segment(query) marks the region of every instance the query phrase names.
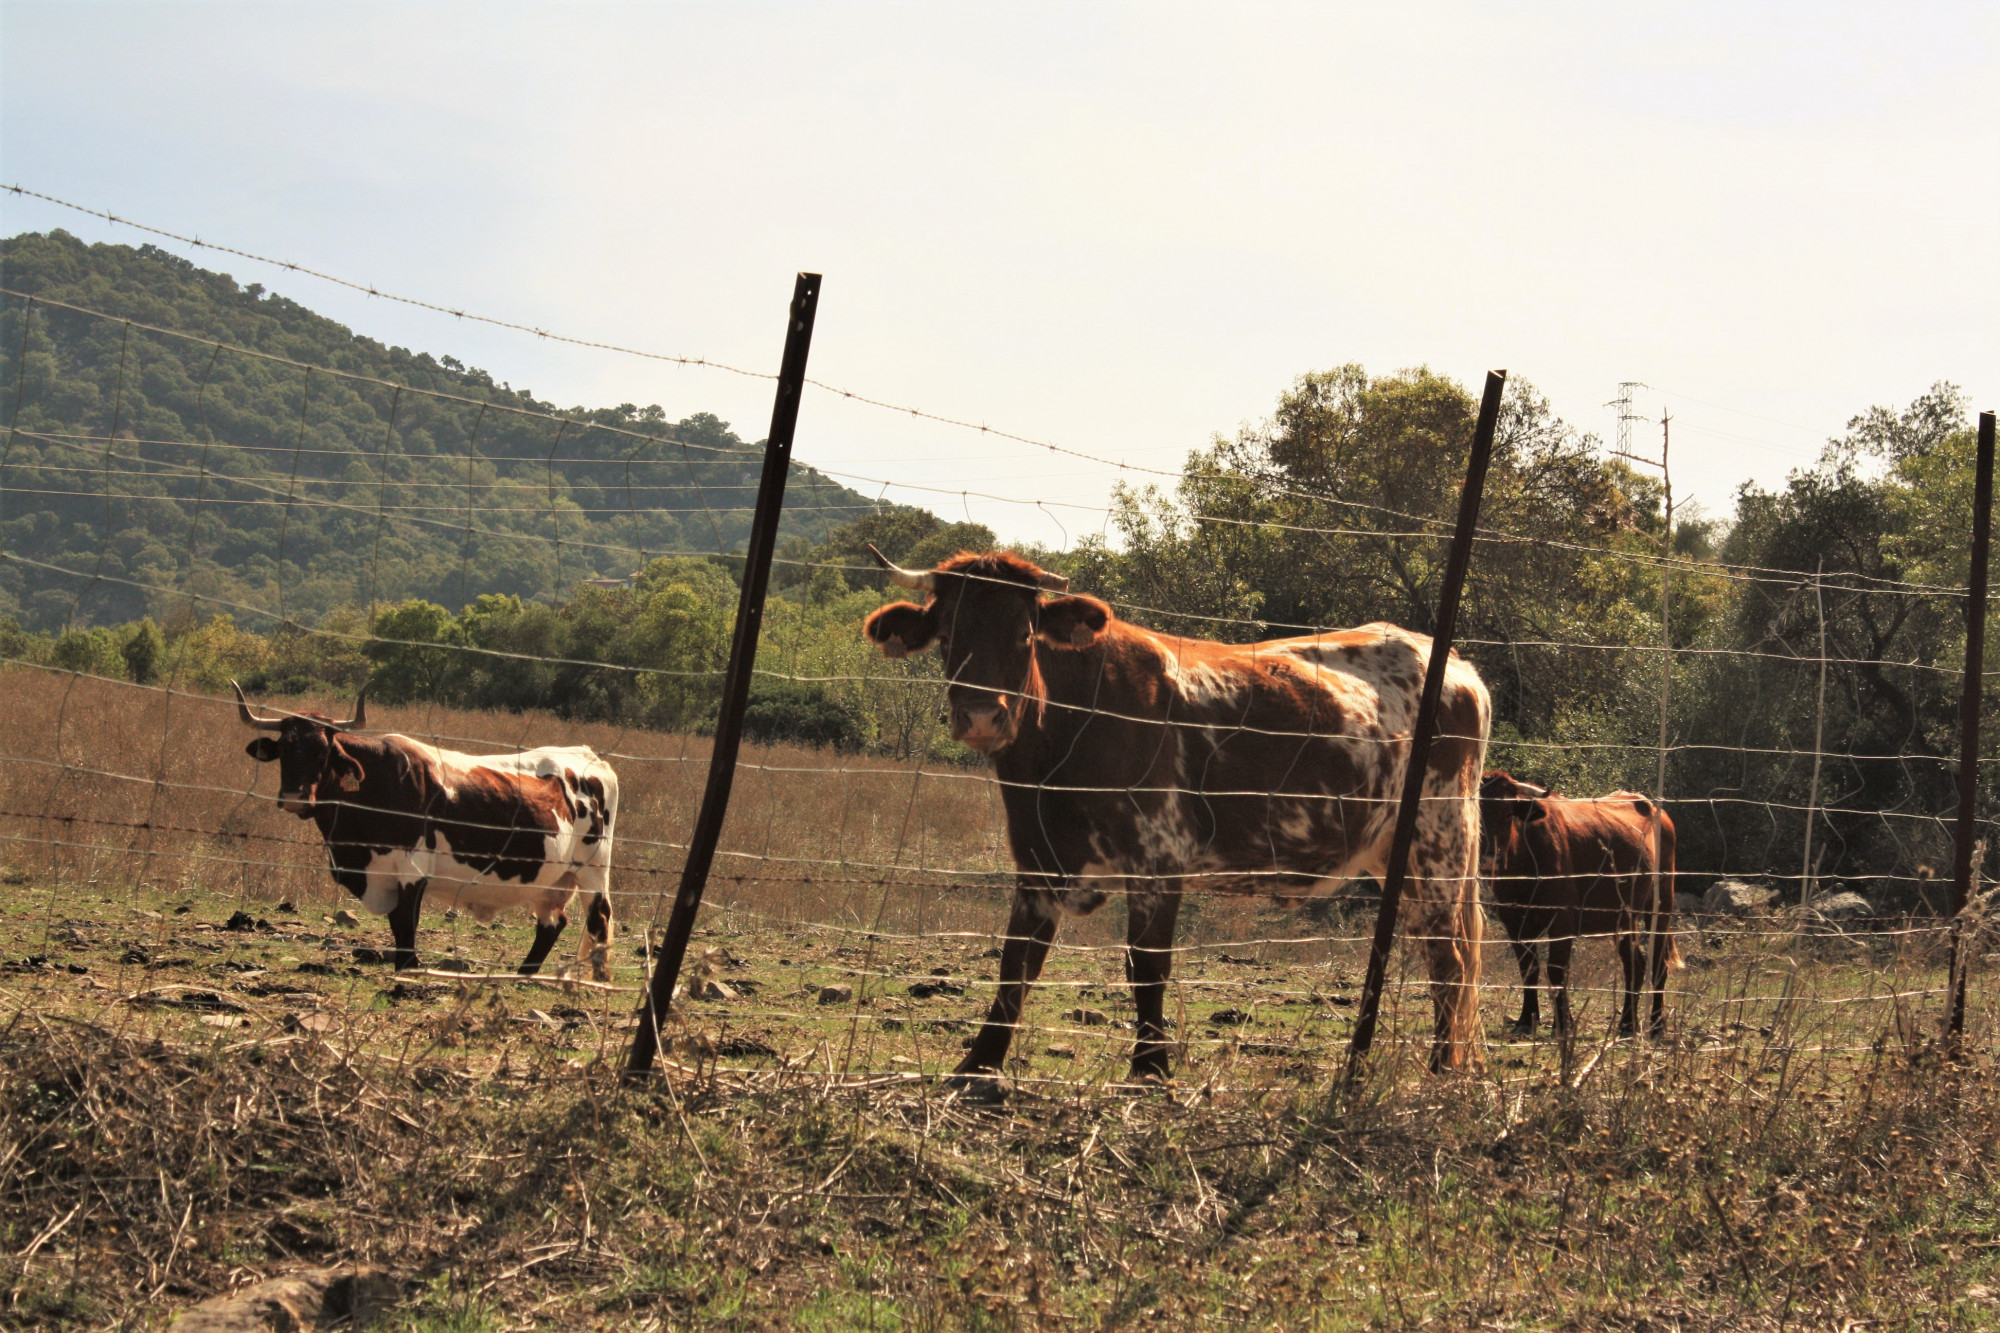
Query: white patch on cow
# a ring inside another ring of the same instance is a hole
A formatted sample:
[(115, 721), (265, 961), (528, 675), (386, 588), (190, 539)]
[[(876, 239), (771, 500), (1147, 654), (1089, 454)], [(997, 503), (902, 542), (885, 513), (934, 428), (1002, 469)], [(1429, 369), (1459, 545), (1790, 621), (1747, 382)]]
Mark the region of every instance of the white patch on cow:
[(1241, 674), (1209, 663), (1183, 661), (1169, 652), (1165, 660), (1165, 674), (1187, 703), (1198, 706), (1233, 703), (1240, 697), (1245, 683)]

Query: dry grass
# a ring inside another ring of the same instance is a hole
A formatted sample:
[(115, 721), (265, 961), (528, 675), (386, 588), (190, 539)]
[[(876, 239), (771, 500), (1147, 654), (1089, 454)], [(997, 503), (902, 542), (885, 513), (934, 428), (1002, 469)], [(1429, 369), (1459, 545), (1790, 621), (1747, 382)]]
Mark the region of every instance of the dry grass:
[[(2000, 1099), (1989, 1058), (1994, 1006), (1976, 975), (1973, 1054), (1947, 1063), (1934, 1042), (1941, 970), (1935, 930), (1812, 938), (1773, 922), (1687, 934), (1669, 1044), (1610, 1042), (1616, 983), (1607, 945), (1585, 945), (1578, 1044), (1490, 1043), (1483, 1075), (1438, 1081), (1418, 1072), (1429, 1008), (1420, 984), (1395, 988), (1382, 1055), (1357, 1084), (1336, 1083), (1365, 931), (1232, 900), (1197, 902), (1170, 1009), (1187, 1047), (1172, 1089), (1123, 1089), (1117, 907), (1067, 933), (1016, 1045), (1012, 1098), (997, 1112), (954, 1105), (935, 1083), (983, 1008), (1005, 881), (933, 872), (998, 870), (998, 815), (984, 781), (792, 750), (752, 755), (726, 841), (736, 857), (704, 923), (670, 1078), (640, 1090), (616, 1082), (634, 993), (481, 978), (526, 949), (526, 920), (485, 928), (433, 913), (419, 941), (426, 959), (470, 972), (396, 977), (366, 956), (387, 942), (379, 921), (344, 929), (311, 832), (255, 797), (240, 724), (222, 707), (99, 683), (10, 672), (0, 727), (0, 863), (0, 1244), (0, 1321), (20, 1327), (156, 1326), (174, 1304), (300, 1263), (374, 1260), (410, 1280), (402, 1327), (1105, 1328), (1155, 1324), (1303, 1328), (1925, 1329), (1999, 1327)], [(507, 716), (383, 711), (382, 722), (426, 737), (583, 742), (625, 757), (619, 901), (629, 927), (671, 880), (700, 779), (700, 742)], [(1508, 1017), (1512, 964), (1489, 951), (1488, 1032)], [(618, 985), (637, 985), (636, 930), (618, 947)], [(843, 1004), (818, 1003), (833, 982), (854, 988)]]

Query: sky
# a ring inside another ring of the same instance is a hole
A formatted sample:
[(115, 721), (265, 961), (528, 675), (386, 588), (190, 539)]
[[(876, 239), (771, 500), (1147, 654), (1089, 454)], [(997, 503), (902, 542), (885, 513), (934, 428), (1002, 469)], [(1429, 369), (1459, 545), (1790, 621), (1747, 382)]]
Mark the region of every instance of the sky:
[[(1092, 455), (1095, 462), (810, 390), (802, 405), (796, 455), (861, 489), (1060, 546), (1104, 527), (1111, 488), (1175, 471), (1190, 450), (1264, 417), (1297, 374), (1356, 361), (1378, 374), (1424, 363), (1475, 390), (1489, 367), (1529, 380), (1577, 427), (1611, 438), (1621, 380), (1651, 423), (1671, 411), (1675, 494), (1725, 516), (1741, 482), (1777, 485), (1871, 403), (1906, 404), (1938, 379), (1960, 383), (1981, 409), (2000, 401), (2000, 98), (1988, 73), (2000, 52), (2000, 5), (1458, 5), (402, 4), (0, 3), (0, 181), (437, 304), (589, 340), (775, 371), (794, 271), (825, 274), (809, 373), (832, 386)], [(247, 260), (168, 245), (393, 344), (450, 354), (560, 405), (661, 404), (672, 418), (708, 410), (761, 439), (770, 417), (769, 381), (567, 345), (400, 305)], [(135, 243), (158, 238), (23, 196), (0, 194), (0, 227)]]

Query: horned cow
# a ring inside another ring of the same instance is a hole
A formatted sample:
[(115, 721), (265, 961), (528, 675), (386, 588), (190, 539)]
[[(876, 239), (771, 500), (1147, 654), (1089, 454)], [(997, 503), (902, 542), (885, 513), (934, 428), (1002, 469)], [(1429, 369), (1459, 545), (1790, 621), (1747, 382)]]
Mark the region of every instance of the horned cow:
[(487, 922), (505, 909), (524, 906), (537, 919), (536, 936), (519, 972), (535, 975), (567, 924), (567, 908), (579, 890), (591, 896), (578, 955), (598, 981), (609, 980), (608, 961), (613, 932), (610, 873), (619, 786), (614, 770), (587, 747), (551, 747), (501, 755), (476, 756), (444, 750), (399, 734), (356, 735), (365, 722), (365, 687), (350, 719), (336, 720), (319, 713), (258, 714), (234, 682), (242, 722), (265, 733), (246, 747), (252, 760), (279, 763), (279, 807), (318, 826), (335, 880), (372, 913), (389, 916), (397, 970), (416, 967), (416, 927), (427, 894)]
[[(948, 683), (951, 735), (991, 759), (1000, 787), (1017, 879), (991, 1011), (957, 1070), (960, 1086), (992, 1092), (1025, 1000), (1056, 935), (1059, 913), (1087, 914), (1121, 891), (1128, 903), (1126, 970), (1137, 1010), (1134, 1078), (1165, 1077), (1172, 1051), (1162, 1011), (1177, 914), (1185, 892), (1264, 893), (1291, 901), (1385, 870), (1431, 639), (1387, 624), (1241, 646), (1170, 636), (1119, 620), (1102, 600), (1066, 594), (1068, 582), (1011, 553), (958, 555), (927, 571), (902, 570), (874, 551), (896, 584), (927, 594), (923, 606), (901, 601), (876, 610), (863, 632), (892, 659), (939, 646)], [(1403, 925), (1422, 944), (1434, 1008), (1433, 1068), (1460, 1067), (1476, 1061), (1480, 914), (1477, 899), (1477, 788), (1490, 725), (1490, 697), (1473, 667), (1451, 657), (1411, 857)]]
[[(1614, 936), (1624, 972), (1620, 1033), (1632, 1036), (1649, 952), (1652, 960), (1649, 1030), (1657, 1036), (1664, 1028), (1664, 984), (1667, 968), (1681, 965), (1673, 928), (1674, 824), (1668, 815), (1642, 794), (1622, 791), (1595, 798), (1567, 798), (1499, 771), (1484, 775), (1481, 786), (1482, 866), (1492, 884), (1495, 914), (1508, 934), (1523, 979), (1523, 1005), (1513, 1030), (1518, 1035), (1531, 1035), (1539, 1022), (1539, 960), (1535, 941), (1548, 939), (1548, 981), (1559, 1035), (1573, 1031), (1568, 989), (1571, 953), (1579, 936)], [(1655, 816), (1658, 822), (1659, 855), (1654, 850)]]

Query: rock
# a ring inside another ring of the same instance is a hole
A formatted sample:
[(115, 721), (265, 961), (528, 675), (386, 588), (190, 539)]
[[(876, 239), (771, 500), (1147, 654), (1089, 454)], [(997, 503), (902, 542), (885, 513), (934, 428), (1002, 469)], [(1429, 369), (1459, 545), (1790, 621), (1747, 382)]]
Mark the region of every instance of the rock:
[(333, 914), (333, 923), (338, 926), (349, 928), (357, 927), (361, 924), (358, 916), (350, 910), (342, 909)]
[(1208, 1022), (1218, 1025), (1229, 1026), (1243, 1025), (1252, 1022), (1252, 1015), (1246, 1011), (1234, 1009), (1225, 1009), (1216, 1012), (1209, 1017)]
[(1842, 924), (1874, 918), (1877, 914), (1876, 909), (1864, 896), (1852, 891), (1843, 891), (1815, 899), (1810, 905), (1810, 910), (1826, 921)]
[(282, 914), (296, 914), (297, 909), (292, 901), (288, 899), (280, 902), (276, 905), (275, 911)]
[(1085, 1026), (1108, 1025), (1111, 1021), (1109, 1015), (1099, 1010), (1082, 1007), (1066, 1010), (1060, 1017), (1065, 1021)]
[(1046, 1053), (1052, 1057), (1062, 1059), (1076, 1059), (1076, 1049), (1071, 1045), (1058, 1043), (1049, 1045), (1046, 1049)]
[(246, 932), (254, 930), (256, 926), (256, 919), (245, 911), (239, 910), (234, 912), (222, 928), (227, 931), (238, 932)]
[(919, 981), (908, 986), (908, 994), (915, 998), (923, 999), (941, 995), (951, 995), (956, 996), (965, 994), (965, 986), (945, 981)]
[(323, 1011), (307, 1011), (298, 1013), (287, 1014), (282, 1021), (282, 1025), (286, 1031), (322, 1034), (333, 1031), (338, 1025), (336, 1015)]
[(399, 1284), (379, 1267), (343, 1265), (267, 1279), (200, 1303), (177, 1314), (169, 1325), (177, 1333), (293, 1333), (297, 1330), (373, 1323), (392, 1309), (400, 1295)]
[[(738, 998), (739, 992), (727, 983), (710, 979), (698, 982), (695, 991), (695, 998), (706, 1000), (726, 1000)], [(822, 997), (821, 1003), (829, 1003)]]
[(831, 1005), (851, 1002), (854, 994), (852, 986), (844, 984), (830, 984), (820, 988), (817, 997), (817, 1003), (821, 1005)]
[(1674, 910), (1677, 918), (1691, 918), (1701, 915), (1704, 910), (1702, 897), (1691, 893), (1676, 893), (1674, 901)]
[(1702, 897), (1702, 912), (1712, 915), (1744, 917), (1768, 911), (1777, 896), (1775, 890), (1736, 880), (1723, 879), (1714, 883)]

